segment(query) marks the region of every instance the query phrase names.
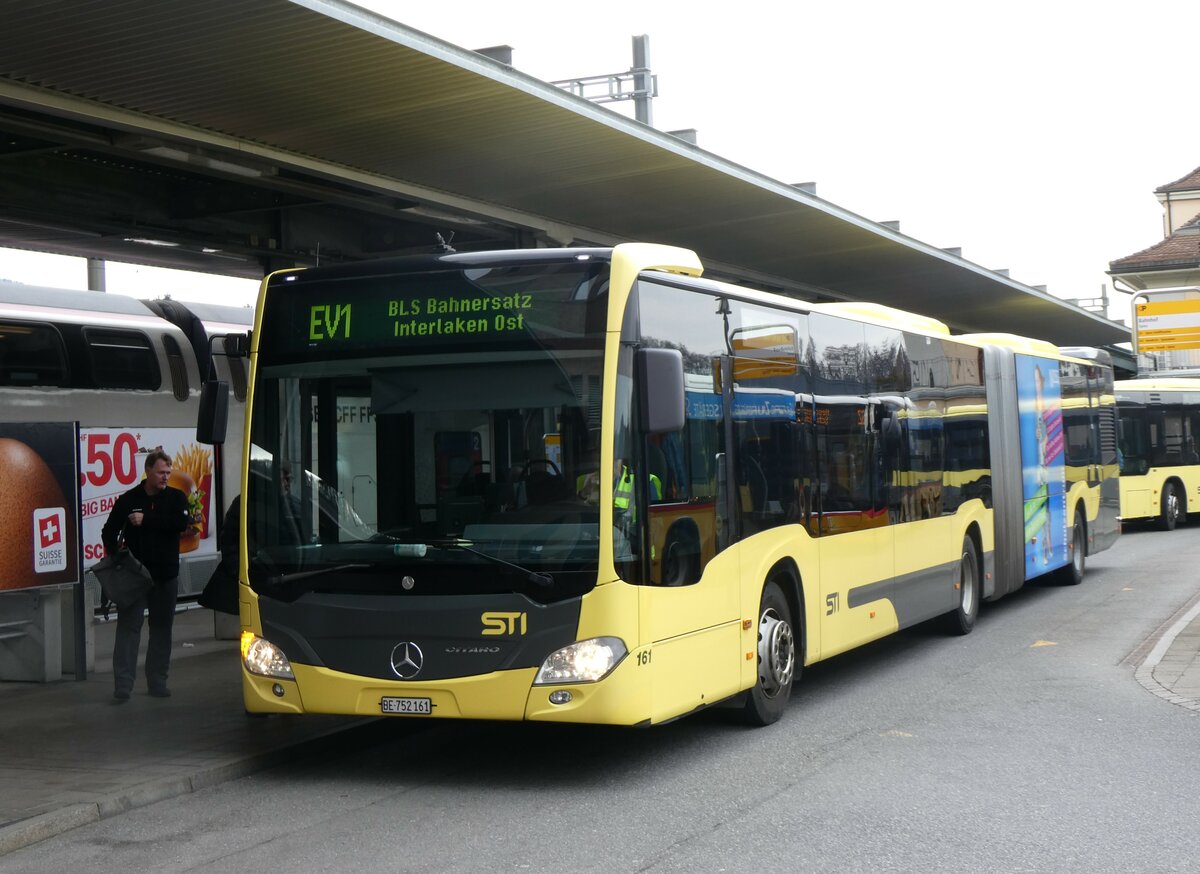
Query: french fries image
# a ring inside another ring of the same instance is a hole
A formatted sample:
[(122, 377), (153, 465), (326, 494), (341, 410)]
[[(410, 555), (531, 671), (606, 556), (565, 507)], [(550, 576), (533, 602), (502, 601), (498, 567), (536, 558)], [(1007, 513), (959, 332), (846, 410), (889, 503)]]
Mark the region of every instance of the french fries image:
[(212, 470), (209, 450), (195, 444), (191, 444), (180, 449), (173, 458), (173, 467), (180, 470), (190, 476), (194, 482), (198, 484), (203, 481), (205, 476), (211, 476)]
[(185, 492), (192, 521), (191, 527), (181, 537), (181, 552), (187, 552), (197, 548), (202, 537), (207, 536), (208, 526), (209, 504), (206, 491), (202, 486), (207, 483), (211, 484), (212, 467), (208, 450), (196, 444), (191, 444), (181, 448), (174, 456), (171, 484)]

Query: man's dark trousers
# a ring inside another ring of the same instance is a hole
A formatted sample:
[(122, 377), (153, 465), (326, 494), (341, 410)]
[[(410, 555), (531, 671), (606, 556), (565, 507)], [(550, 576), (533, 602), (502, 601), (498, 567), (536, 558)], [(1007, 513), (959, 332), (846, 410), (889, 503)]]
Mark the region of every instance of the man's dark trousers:
[(178, 576), (164, 582), (156, 582), (144, 599), (118, 612), (118, 621), (114, 644), (113, 663), (115, 692), (131, 692), (136, 679), (137, 660), (144, 612), (148, 609), (149, 632), (145, 671), (148, 688), (152, 690), (166, 689), (172, 646), (172, 630), (178, 591)]

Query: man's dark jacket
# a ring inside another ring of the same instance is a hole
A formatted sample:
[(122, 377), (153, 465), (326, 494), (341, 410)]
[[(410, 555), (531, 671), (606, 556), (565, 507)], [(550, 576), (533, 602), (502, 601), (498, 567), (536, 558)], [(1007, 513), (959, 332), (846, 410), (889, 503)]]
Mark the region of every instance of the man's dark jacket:
[[(142, 481), (117, 499), (102, 530), (102, 540), (107, 553), (112, 553), (117, 547), (118, 538), (124, 527), (126, 544), (131, 551), (147, 568), (156, 582), (163, 582), (177, 577), (179, 570), (179, 536), (188, 526), (190, 518), (186, 497), (182, 491), (169, 486), (155, 497), (147, 494)], [(144, 514), (141, 526), (127, 524), (129, 514), (140, 509)]]

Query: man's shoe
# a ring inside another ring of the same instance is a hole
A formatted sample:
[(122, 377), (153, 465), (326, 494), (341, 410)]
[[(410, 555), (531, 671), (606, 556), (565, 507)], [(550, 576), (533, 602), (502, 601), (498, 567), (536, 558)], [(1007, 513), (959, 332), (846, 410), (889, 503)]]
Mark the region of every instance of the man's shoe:
[(130, 700), (130, 691), (118, 689), (114, 691), (113, 696), (114, 700), (121, 702)]
[(149, 688), (149, 695), (158, 698), (166, 698), (171, 697), (171, 692), (167, 687)]

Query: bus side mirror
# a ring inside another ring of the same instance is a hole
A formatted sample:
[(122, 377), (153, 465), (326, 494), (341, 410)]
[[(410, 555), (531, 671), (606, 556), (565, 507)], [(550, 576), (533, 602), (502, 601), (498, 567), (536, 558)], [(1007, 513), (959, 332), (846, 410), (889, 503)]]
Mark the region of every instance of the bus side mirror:
[(640, 412), (644, 430), (649, 434), (661, 434), (681, 431), (685, 423), (685, 397), (682, 355), (679, 350), (662, 348), (644, 348), (637, 351), (636, 370), (639, 383)]
[(207, 380), (202, 384), (199, 410), (196, 431), (197, 442), (213, 445), (223, 444), (226, 440), (229, 398), (229, 384), (223, 381)]
[(250, 343), (249, 344), (250, 337), (249, 332), (228, 334), (224, 336), (224, 347), (226, 356), (245, 358), (249, 357)]

